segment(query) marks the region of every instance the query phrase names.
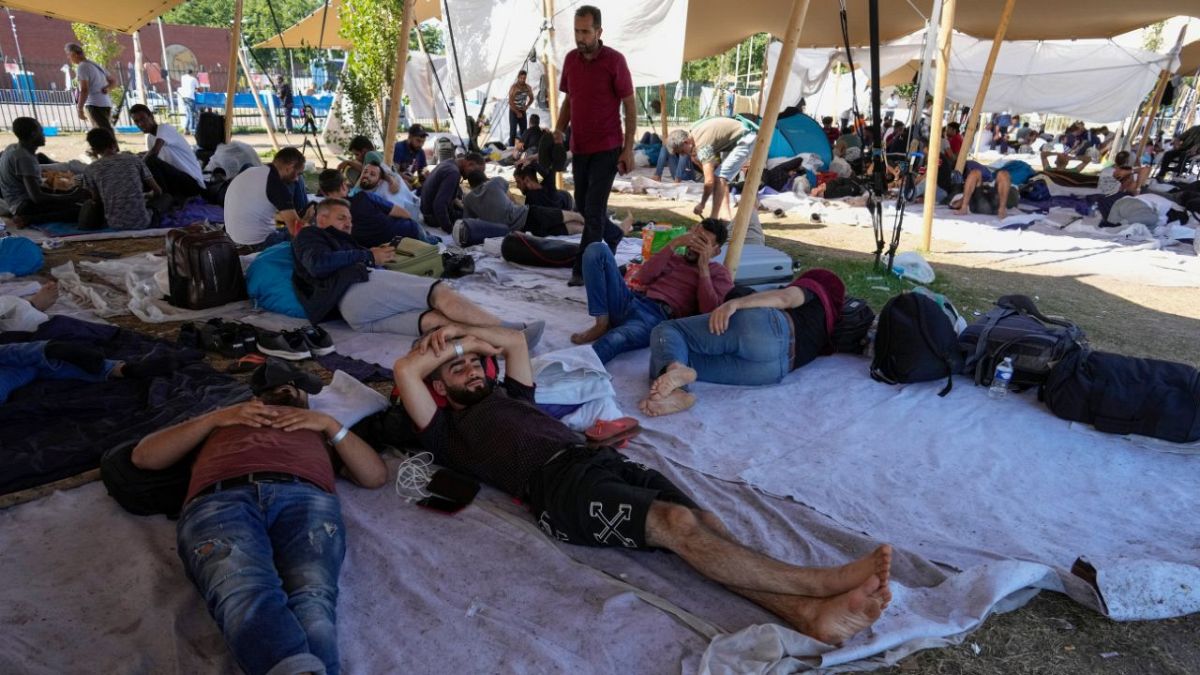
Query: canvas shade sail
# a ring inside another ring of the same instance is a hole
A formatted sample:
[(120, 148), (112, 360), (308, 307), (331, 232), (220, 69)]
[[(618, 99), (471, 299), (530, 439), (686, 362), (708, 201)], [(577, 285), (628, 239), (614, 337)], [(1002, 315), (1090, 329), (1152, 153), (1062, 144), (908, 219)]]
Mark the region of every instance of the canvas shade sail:
[(1177, 72), (1184, 75), (1191, 75), (1196, 73), (1197, 69), (1200, 69), (1200, 39), (1184, 46), (1179, 56), (1180, 60), (1180, 66)]
[(53, 0), (46, 2), (33, 2), (29, 0), (4, 1), (5, 7), (68, 21), (92, 24), (101, 28), (128, 33), (135, 31), (183, 2), (183, 0), (131, 0), (109, 1), (83, 0)]
[[(278, 35), (254, 45), (255, 48), (301, 48), (310, 47), (324, 49), (335, 49), (348, 50), (353, 48), (352, 42), (340, 36), (341, 24), (339, 14), (341, 7), (341, 0), (329, 0), (327, 13), (325, 3), (318, 7), (311, 13)], [(416, 0), (414, 7), (415, 22), (419, 23), (432, 18), (441, 18), (441, 6), (437, 0)], [(322, 34), (322, 22), (325, 28)]]

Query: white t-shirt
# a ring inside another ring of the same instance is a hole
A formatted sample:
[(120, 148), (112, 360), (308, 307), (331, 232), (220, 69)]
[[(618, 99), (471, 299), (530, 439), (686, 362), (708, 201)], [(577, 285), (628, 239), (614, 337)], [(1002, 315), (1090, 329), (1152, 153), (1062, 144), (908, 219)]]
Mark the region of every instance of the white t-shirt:
[(88, 86), (88, 95), (84, 105), (100, 107), (113, 107), (112, 99), (102, 91), (108, 86), (107, 73), (99, 66), (91, 61), (85, 60), (78, 64), (76, 68), (76, 78), (81, 83), (86, 82)]
[(157, 134), (146, 134), (147, 150), (152, 150), (157, 140), (164, 140), (164, 145), (158, 155), (164, 162), (192, 177), (201, 187), (205, 186), (201, 167), (192, 148), (179, 132), (169, 124), (159, 123), (157, 127)]
[(410, 213), (411, 218), (419, 222), (423, 221), (420, 205), (420, 200), (405, 183), (404, 179), (396, 178), (400, 189), (395, 193), (391, 193), (389, 184), (386, 179), (381, 181), (372, 192), (393, 204), (400, 206)]
[(260, 243), (275, 231), (275, 217), (279, 209), (267, 198), (267, 183), (271, 166), (262, 166), (247, 169), (239, 174), (227, 188), (224, 206), (226, 231), (236, 244), (251, 245)]
[(1121, 189), (1121, 182), (1114, 177), (1115, 166), (1111, 166), (1104, 169), (1099, 173), (1097, 187), (1098, 191), (1104, 195), (1112, 195)]
[(841, 178), (848, 178), (853, 175), (853, 171), (848, 161), (838, 156), (834, 156), (830, 164), (829, 171), (830, 171), (836, 174)]
[(183, 74), (180, 79), (180, 84), (178, 90), (180, 97), (186, 99), (195, 99), (196, 94), (199, 83), (197, 78), (190, 74)]

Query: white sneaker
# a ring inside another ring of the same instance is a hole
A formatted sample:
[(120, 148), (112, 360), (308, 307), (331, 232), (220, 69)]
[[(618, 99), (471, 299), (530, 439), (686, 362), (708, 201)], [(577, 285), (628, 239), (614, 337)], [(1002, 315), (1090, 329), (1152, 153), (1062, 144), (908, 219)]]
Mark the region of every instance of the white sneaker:
[(467, 246), (466, 242), (468, 234), (467, 230), (467, 226), (464, 220), (460, 219), (455, 222), (451, 232), (452, 238), (458, 246), (465, 248)]

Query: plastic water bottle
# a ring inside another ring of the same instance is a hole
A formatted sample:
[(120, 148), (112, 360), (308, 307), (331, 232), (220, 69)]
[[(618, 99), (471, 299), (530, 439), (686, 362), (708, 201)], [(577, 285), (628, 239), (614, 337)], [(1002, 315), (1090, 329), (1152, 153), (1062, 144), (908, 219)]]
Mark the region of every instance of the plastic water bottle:
[(1009, 391), (1014, 371), (1013, 366), (1012, 357), (1005, 357), (1003, 361), (997, 365), (991, 385), (988, 393), (990, 398), (995, 399), (1001, 399), (1005, 397)]

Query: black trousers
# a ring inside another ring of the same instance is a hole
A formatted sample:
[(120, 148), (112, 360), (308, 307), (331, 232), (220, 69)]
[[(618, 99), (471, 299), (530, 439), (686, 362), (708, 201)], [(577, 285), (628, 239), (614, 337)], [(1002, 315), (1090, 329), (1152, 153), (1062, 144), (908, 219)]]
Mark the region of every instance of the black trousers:
[(523, 135), (527, 129), (528, 119), (528, 113), (518, 116), (515, 111), (509, 108), (509, 119), (510, 131), (508, 141), (508, 146), (515, 146), (515, 140)]
[(1173, 149), (1163, 153), (1159, 171), (1156, 177), (1156, 179), (1161, 181), (1167, 172), (1173, 170), (1178, 175), (1183, 169), (1185, 161), (1185, 151), (1182, 149)]
[(160, 158), (146, 156), (145, 161), (152, 176), (165, 193), (182, 202), (187, 199), (201, 194), (202, 188), (193, 177), (171, 165)]
[[(616, 174), (621, 148), (587, 154), (574, 154), (572, 160), (576, 207), (584, 216), (584, 230), (579, 251), (586, 250), (587, 246), (596, 241), (605, 241), (615, 253), (623, 234), (618, 226), (612, 223), (607, 214), (607, 203)], [(580, 273), (583, 255), (577, 257), (573, 272)]]
[(19, 217), (27, 224), (37, 224), (66, 222), (73, 223), (78, 222), (81, 207), (81, 203), (58, 202), (39, 205), (31, 201), (27, 201), (14, 211), (13, 215)]

